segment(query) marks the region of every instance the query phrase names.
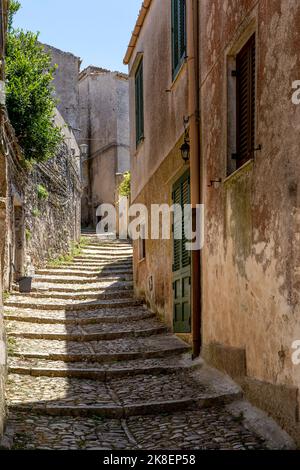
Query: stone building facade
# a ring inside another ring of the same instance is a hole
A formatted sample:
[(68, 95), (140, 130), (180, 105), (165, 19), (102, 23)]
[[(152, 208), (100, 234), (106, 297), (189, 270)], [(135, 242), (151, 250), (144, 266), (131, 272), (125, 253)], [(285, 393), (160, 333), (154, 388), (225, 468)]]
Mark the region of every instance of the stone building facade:
[[(173, 185), (186, 173), (188, 167), (182, 159), (180, 150), (184, 137), (184, 117), (188, 115), (188, 81), (187, 64), (183, 61), (177, 75), (173, 75), (171, 40), (171, 1), (162, 2), (156, 0), (144, 3), (145, 8), (141, 10), (137, 23), (133, 36), (124, 61), (129, 65), (130, 115), (131, 130), (130, 139), (132, 180), (131, 189), (131, 199), (133, 204), (145, 204), (150, 214), (151, 204), (172, 204)], [(158, 312), (173, 328), (173, 284), (174, 280), (173, 269), (173, 242), (172, 237), (168, 240), (146, 240), (144, 245), (138, 241), (134, 241), (134, 277), (136, 294), (145, 298), (150, 308)], [(139, 67), (143, 67), (143, 104), (144, 110), (143, 134), (138, 142), (136, 119), (136, 78)], [(158, 49), (157, 44), (162, 45)]]
[(117, 72), (111, 72), (101, 68), (90, 66), (81, 72), (79, 76), (80, 120), (80, 143), (88, 145), (88, 154), (82, 165), (84, 190), (82, 201), (82, 225), (87, 226), (95, 226), (97, 222), (96, 210), (100, 203), (115, 203), (117, 189), (120, 182), (120, 176), (130, 169), (129, 144), (129, 112), (128, 79), (127, 75)]
[[(195, 96), (199, 95), (199, 130), (200, 146), (198, 174), (190, 164), (190, 179), (198, 178), (200, 187), (199, 201), (205, 205), (205, 243), (201, 254), (200, 281), (198, 285), (192, 282), (190, 296), (199, 298), (199, 317), (197, 325), (201, 324), (202, 355), (212, 364), (222, 369), (239, 381), (249, 399), (269, 413), (300, 443), (299, 406), (300, 366), (292, 362), (294, 341), (300, 340), (299, 301), (299, 146), (300, 106), (292, 103), (293, 83), (300, 79), (300, 56), (297, 48), (300, 41), (300, 3), (296, 0), (245, 0), (173, 1), (145, 0), (126, 54), (125, 63), (129, 63), (132, 185), (132, 200), (146, 204), (171, 202), (178, 180), (187, 169), (182, 162), (179, 148), (183, 138), (183, 116), (189, 116), (190, 145), (192, 150), (194, 144), (191, 134), (191, 83), (196, 80)], [(175, 330), (176, 302), (176, 277), (173, 241), (147, 239), (145, 244), (134, 242), (134, 278), (136, 292), (144, 297), (154, 310), (165, 317)], [(180, 8), (186, 4), (187, 52), (176, 76), (172, 78), (172, 30), (172, 8)], [(143, 64), (143, 134), (141, 140), (136, 139), (139, 115), (136, 108), (139, 100), (138, 75), (141, 60)], [(191, 75), (191, 37), (198, 38), (193, 45), (199, 65)], [(191, 333), (196, 326), (192, 321)]]
[(56, 66), (56, 70), (53, 84), (55, 91), (55, 96), (57, 100), (57, 108), (65, 121), (72, 129), (76, 138), (80, 138), (80, 133), (79, 129), (80, 123), (79, 100), (79, 94), (78, 77), (80, 70), (81, 59), (69, 52), (66, 52), (49, 45), (43, 44), (44, 49), (52, 58), (52, 64)]

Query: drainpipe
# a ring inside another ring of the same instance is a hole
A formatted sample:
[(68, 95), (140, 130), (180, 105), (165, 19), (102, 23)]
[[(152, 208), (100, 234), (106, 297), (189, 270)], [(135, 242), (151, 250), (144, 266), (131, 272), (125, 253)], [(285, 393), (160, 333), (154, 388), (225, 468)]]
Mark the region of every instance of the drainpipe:
[[(193, 229), (195, 232), (196, 224), (196, 208), (201, 202), (200, 171), (201, 166), (200, 155), (200, 84), (199, 61), (199, 0), (187, 0), (187, 52), (188, 74), (189, 117), (190, 147), (190, 167), (191, 189), (191, 200), (193, 219)], [(199, 357), (201, 348), (201, 312), (202, 308), (201, 295), (201, 250), (192, 251), (192, 326), (193, 348), (193, 358)]]

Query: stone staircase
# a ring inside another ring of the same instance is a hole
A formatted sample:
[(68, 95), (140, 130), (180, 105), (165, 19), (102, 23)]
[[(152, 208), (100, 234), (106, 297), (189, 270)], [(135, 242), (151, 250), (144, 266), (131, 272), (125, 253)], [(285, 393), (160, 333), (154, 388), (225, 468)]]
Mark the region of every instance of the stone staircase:
[[(95, 234), (85, 234), (89, 242), (80, 255), (67, 265), (39, 270), (34, 279), (32, 293), (26, 295), (15, 292), (7, 299), (5, 307), (5, 320), (8, 337), (9, 363), (8, 391), (9, 421), (14, 430), (15, 446), (19, 448), (117, 448), (140, 448), (148, 445), (139, 443), (139, 431), (134, 436), (128, 427), (130, 416), (139, 420), (148, 415), (164, 418), (166, 412), (172, 421), (182, 412), (187, 420), (196, 414), (201, 421), (206, 408), (216, 409), (241, 397), (241, 391), (232, 381), (203, 365), (202, 360), (192, 361), (188, 345), (170, 333), (164, 324), (145, 308), (141, 300), (134, 298), (132, 279), (132, 249), (130, 244), (112, 241), (98, 241)], [(123, 435), (111, 441), (95, 431), (100, 422), (109, 431), (115, 429), (115, 436)], [(203, 444), (203, 434), (199, 431), (192, 440), (182, 441), (180, 445), (186, 447)], [(223, 424), (218, 432), (224, 432), (224, 420), (230, 422), (231, 416), (222, 408), (221, 416)], [(261, 445), (261, 441), (248, 436), (246, 430), (242, 428), (254, 446)], [(231, 420), (231, 425), (241, 431), (242, 426)], [(82, 429), (87, 426), (90, 431), (88, 438)], [(144, 431), (146, 435), (149, 430), (148, 426)], [(225, 439), (223, 447), (228, 448)]]

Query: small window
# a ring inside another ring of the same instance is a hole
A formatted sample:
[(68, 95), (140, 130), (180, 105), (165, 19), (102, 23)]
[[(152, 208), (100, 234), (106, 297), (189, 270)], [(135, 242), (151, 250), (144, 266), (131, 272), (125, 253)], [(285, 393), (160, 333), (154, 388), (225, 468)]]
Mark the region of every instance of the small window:
[(144, 136), (144, 112), (143, 89), (143, 59), (141, 61), (136, 72), (135, 79), (135, 97), (136, 119), (136, 143), (137, 145), (143, 140)]
[(172, 56), (173, 54), (172, 66), (173, 80), (174, 80), (185, 58), (186, 54), (186, 0), (172, 0)]
[(146, 258), (146, 241), (145, 239), (146, 229), (144, 224), (140, 226), (140, 230), (139, 245), (139, 259), (140, 261)]
[(256, 73), (255, 50), (255, 34), (250, 39), (238, 54), (236, 58), (236, 73), (237, 89), (236, 93), (237, 101), (237, 141), (236, 145), (237, 149), (236, 160), (236, 168), (238, 169), (249, 160), (253, 158), (253, 154), (255, 146), (255, 85)]

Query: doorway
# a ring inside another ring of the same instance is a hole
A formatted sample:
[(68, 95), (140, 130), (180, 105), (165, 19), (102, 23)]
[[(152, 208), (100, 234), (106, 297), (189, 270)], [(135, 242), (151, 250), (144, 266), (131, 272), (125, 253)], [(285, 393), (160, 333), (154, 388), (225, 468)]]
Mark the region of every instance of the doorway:
[(191, 253), (186, 248), (186, 240), (184, 228), (186, 223), (184, 209), (185, 205), (190, 203), (190, 172), (188, 171), (173, 185), (172, 197), (175, 207), (173, 225), (173, 315), (173, 324), (175, 333), (191, 333)]

